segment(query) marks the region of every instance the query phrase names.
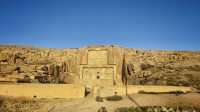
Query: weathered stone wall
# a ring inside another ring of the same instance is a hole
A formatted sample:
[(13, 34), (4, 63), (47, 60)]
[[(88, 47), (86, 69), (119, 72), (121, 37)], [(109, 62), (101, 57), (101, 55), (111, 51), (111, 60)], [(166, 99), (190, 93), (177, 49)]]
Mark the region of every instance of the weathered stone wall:
[(120, 95), (122, 96), (128, 94), (133, 94), (142, 92), (151, 93), (168, 93), (172, 92), (181, 91), (185, 93), (187, 92), (191, 92), (194, 91), (193, 88), (180, 86), (150, 86), (146, 85), (148, 86), (138, 85), (128, 85), (127, 87), (125, 86), (113, 86), (101, 87), (97, 87), (97, 86), (93, 88), (93, 96), (99, 96), (104, 97), (116, 95)]
[(37, 98), (83, 98), (85, 95), (85, 90), (84, 86), (71, 84), (0, 84), (0, 95), (5, 96), (20, 97)]
[[(21, 97), (36, 98), (84, 98), (86, 94), (85, 91), (86, 87), (82, 85), (70, 84), (0, 84), (0, 95), (3, 96)], [(126, 86), (128, 87), (121, 85), (122, 86), (118, 86), (114, 85), (116, 86), (94, 86), (92, 89), (92, 96), (94, 97), (99, 96), (104, 97), (116, 95), (120, 95), (122, 96), (128, 94), (132, 94), (142, 92), (140, 91), (145, 92), (161, 93), (163, 92), (164, 93), (178, 91), (186, 92), (190, 92), (194, 91), (194, 89), (189, 87), (173, 86), (150, 86), (130, 85)]]

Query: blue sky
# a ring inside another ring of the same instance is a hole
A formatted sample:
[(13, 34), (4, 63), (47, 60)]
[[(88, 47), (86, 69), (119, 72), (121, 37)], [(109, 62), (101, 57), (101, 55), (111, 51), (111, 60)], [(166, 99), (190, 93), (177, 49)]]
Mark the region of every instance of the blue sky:
[(200, 0), (0, 0), (0, 44), (13, 44), (32, 45), (42, 47), (69, 48), (67, 47), (80, 47), (89, 44), (117, 44), (126, 47), (155, 49), (190, 50), (200, 50)]

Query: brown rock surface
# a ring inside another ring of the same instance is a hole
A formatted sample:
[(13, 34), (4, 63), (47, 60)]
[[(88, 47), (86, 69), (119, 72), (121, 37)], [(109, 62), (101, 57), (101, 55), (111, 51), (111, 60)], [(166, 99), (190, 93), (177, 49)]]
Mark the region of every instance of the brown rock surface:
[[(113, 80), (114, 80), (113, 84), (119, 84), (123, 77), (127, 78), (128, 84), (160, 85), (173, 85), (192, 86), (196, 88), (200, 89), (200, 52), (184, 51), (172, 51), (152, 50), (148, 50), (128, 48), (124, 48), (116, 46), (110, 45), (96, 45), (88, 46), (80, 48), (67, 48), (63, 49), (45, 48), (39, 48), (27, 46), (5, 45), (0, 45), (0, 77), (4, 77), (15, 75), (26, 77), (32, 77), (31, 80), (39, 80), (40, 83), (73, 83), (80, 82), (81, 74), (81, 68), (90, 67), (108, 67), (105, 69), (96, 69), (100, 71), (100, 75), (102, 71), (109, 74), (111, 71), (109, 67), (116, 69), (116, 75)], [(96, 56), (97, 50), (101, 51)], [(110, 79), (106, 75), (105, 79), (106, 78)], [(93, 70), (90, 71), (93, 73)], [(106, 55), (107, 57), (103, 57)]]

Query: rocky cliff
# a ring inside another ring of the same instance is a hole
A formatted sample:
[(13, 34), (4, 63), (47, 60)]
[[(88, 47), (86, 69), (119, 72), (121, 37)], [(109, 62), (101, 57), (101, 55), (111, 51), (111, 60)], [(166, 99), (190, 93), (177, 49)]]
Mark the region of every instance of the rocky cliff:
[(32, 82), (51, 83), (66, 83), (71, 81), (66, 81), (71, 77), (67, 78), (65, 77), (69, 75), (67, 74), (73, 73), (75, 67), (73, 66), (76, 59), (77, 49), (71, 48), (73, 49), (61, 49), (41, 48), (29, 47), (25, 46), (5, 45), (1, 45), (0, 48), (0, 73), (2, 82), (8, 82), (12, 81), (23, 82)]
[[(0, 45), (0, 78), (1, 82), (18, 82), (41, 83), (73, 83), (74, 78), (72, 74), (76, 74), (76, 66), (79, 53), (79, 49), (77, 48), (56, 49), (52, 48), (40, 48), (24, 46), (8, 45)], [(123, 48), (124, 52), (124, 60), (122, 64), (123, 70), (123, 75), (126, 79), (128, 84), (133, 84), (156, 85), (173, 85), (192, 86), (196, 88), (200, 89), (200, 52), (184, 51), (172, 51), (152, 50), (148, 50), (128, 48)]]
[(200, 89), (200, 52), (184, 51), (162, 51), (156, 50), (158, 51), (152, 50), (131, 49), (129, 48), (125, 50), (126, 57), (125, 58), (126, 60), (128, 84), (135, 84), (156, 85), (161, 85), (188, 86), (192, 86), (196, 88)]

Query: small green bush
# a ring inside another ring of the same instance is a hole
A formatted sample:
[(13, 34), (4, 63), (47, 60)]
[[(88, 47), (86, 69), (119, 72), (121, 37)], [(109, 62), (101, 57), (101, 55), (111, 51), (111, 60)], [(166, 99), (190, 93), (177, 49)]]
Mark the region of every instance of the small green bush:
[(142, 90), (141, 90), (137, 93), (142, 94), (178, 94), (176, 95), (180, 94), (184, 94), (184, 92), (180, 90), (173, 91), (165, 92), (149, 92)]
[(138, 107), (120, 107), (122, 108), (118, 108), (114, 111), (117, 112), (145, 112), (145, 111)]
[(106, 100), (109, 101), (117, 101), (122, 100), (122, 97), (118, 95), (116, 95), (112, 96), (106, 97)]
[(103, 102), (103, 98), (99, 96), (96, 96), (96, 101), (99, 102)]
[(180, 94), (184, 94), (184, 92), (180, 90), (175, 90), (177, 91), (171, 91), (168, 93), (173, 94), (178, 94), (176, 95)]
[(138, 91), (139, 94), (159, 94), (159, 92), (147, 92), (143, 90)]

